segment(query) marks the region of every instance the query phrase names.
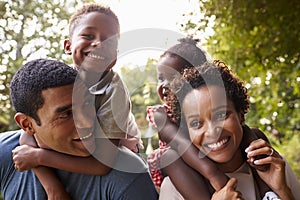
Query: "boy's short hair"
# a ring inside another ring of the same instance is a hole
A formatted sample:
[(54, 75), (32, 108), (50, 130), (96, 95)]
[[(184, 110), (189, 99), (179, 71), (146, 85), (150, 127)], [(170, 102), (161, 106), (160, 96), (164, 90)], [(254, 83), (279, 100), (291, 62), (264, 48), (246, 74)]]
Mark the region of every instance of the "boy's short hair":
[(61, 62), (56, 60), (42, 59), (37, 59), (28, 62), (19, 69), (14, 76), (10, 84), (10, 93), (13, 105), (16, 111), (23, 113), (31, 117), (36, 120), (37, 124), (40, 125), (40, 121), (37, 113), (38, 109), (42, 107), (44, 103), (44, 100), (42, 96), (42, 91), (49, 88), (53, 88), (67, 85), (74, 84), (77, 75), (77, 71), (69, 66)]
[(80, 20), (83, 17), (89, 13), (94, 12), (98, 12), (106, 15), (111, 17), (115, 20), (117, 27), (117, 32), (116, 34), (120, 35), (120, 26), (118, 18), (114, 12), (107, 6), (103, 4), (95, 3), (88, 3), (84, 5), (73, 14), (70, 19), (69, 24), (69, 37), (71, 38), (73, 34), (74, 29), (76, 25)]

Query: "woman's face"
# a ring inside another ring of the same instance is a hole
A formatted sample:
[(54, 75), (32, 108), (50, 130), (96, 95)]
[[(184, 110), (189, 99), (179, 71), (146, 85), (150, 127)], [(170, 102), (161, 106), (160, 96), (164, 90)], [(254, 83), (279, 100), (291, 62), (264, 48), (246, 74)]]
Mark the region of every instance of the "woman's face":
[(184, 68), (187, 64), (187, 62), (178, 56), (171, 56), (167, 54), (166, 56), (161, 57), (159, 61), (157, 66), (158, 78), (158, 94), (160, 98), (163, 102), (166, 102), (166, 97), (168, 93), (169, 84), (176, 76), (180, 75), (180, 73)]
[(241, 152), (239, 148), (243, 136), (242, 125), (241, 127), (242, 119), (241, 114), (236, 111), (234, 104), (231, 100), (226, 99), (225, 90), (219, 86), (203, 86), (188, 93), (184, 99), (182, 107), (187, 124), (190, 137), (194, 145), (212, 160), (218, 163), (225, 164), (227, 167), (223, 170), (227, 171), (231, 169), (236, 168), (241, 165), (242, 161)]

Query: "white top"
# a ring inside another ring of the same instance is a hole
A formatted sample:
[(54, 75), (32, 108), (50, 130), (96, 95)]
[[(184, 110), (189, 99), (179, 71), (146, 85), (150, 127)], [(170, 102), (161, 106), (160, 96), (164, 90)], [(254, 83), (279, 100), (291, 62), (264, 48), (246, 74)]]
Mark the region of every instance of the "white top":
[[(254, 200), (258, 199), (256, 197), (258, 194), (255, 189), (256, 185), (253, 179), (253, 175), (250, 169), (248, 164), (244, 163), (239, 169), (232, 173), (227, 173), (228, 176), (236, 178), (238, 181), (237, 188), (242, 194), (245, 200)], [(184, 199), (181, 195), (176, 189), (169, 178), (170, 177), (165, 177), (161, 186), (159, 200), (184, 200)], [(286, 163), (286, 179), (287, 183), (291, 190), (295, 198), (295, 200), (300, 200), (300, 183), (289, 165), (285, 159)]]

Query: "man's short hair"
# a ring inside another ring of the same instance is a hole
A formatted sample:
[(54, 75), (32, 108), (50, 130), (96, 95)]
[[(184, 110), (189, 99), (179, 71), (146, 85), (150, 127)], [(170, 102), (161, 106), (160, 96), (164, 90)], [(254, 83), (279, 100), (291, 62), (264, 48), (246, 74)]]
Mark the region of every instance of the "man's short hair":
[(10, 87), (10, 93), (13, 105), (16, 111), (23, 113), (31, 117), (36, 120), (37, 124), (40, 125), (40, 121), (37, 113), (38, 109), (42, 107), (44, 103), (44, 100), (42, 96), (42, 91), (49, 88), (53, 88), (67, 85), (74, 84), (77, 75), (77, 71), (69, 66), (61, 62), (56, 60), (44, 59), (37, 59), (28, 62), (19, 69), (14, 76), (11, 82)]

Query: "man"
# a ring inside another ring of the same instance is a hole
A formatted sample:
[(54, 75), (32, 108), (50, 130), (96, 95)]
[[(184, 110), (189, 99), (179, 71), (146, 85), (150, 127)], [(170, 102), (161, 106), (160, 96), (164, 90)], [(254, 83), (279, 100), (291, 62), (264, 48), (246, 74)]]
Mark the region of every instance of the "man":
[[(92, 117), (91, 113), (95, 112), (92, 107), (86, 108), (86, 103), (85, 98), (74, 98), (72, 101), (73, 93), (73, 89), (80, 91), (73, 87), (77, 74), (75, 70), (68, 66), (58, 61), (43, 59), (38, 59), (29, 62), (22, 66), (15, 75), (11, 83), (11, 98), (16, 111), (15, 120), (22, 130), (8, 132), (0, 134), (0, 152), (1, 160), (0, 164), (1, 190), (4, 199), (40, 199), (47, 199), (47, 196), (42, 186), (31, 169), (22, 173), (15, 169), (11, 151), (19, 144), (19, 139), (23, 130), (34, 136), (39, 147), (49, 149), (76, 156), (89, 156), (91, 151), (95, 148), (94, 138), (89, 135), (83, 135), (78, 133), (79, 128), (93, 130)], [(147, 171), (140, 173), (130, 173), (113, 169), (106, 176), (97, 176), (78, 174), (60, 170), (54, 170), (72, 199), (157, 199), (157, 195), (150, 177)], [(75, 122), (82, 123), (75, 126), (74, 119), (75, 114), (81, 118)], [(89, 113), (85, 109), (91, 109)], [(115, 161), (118, 162), (119, 155)], [(138, 159), (137, 163), (142, 164)]]

